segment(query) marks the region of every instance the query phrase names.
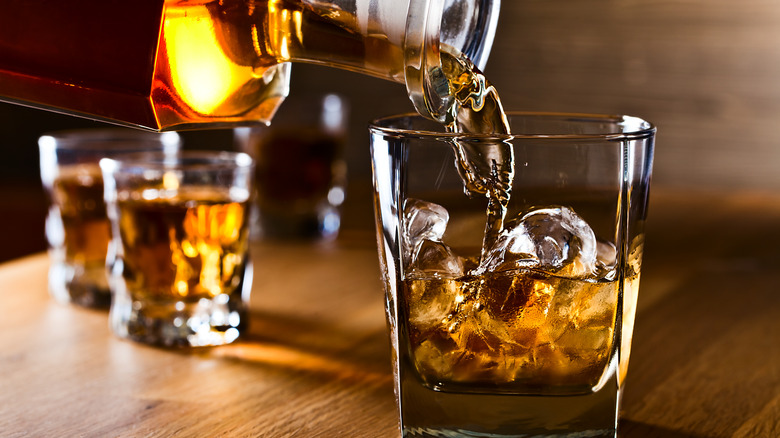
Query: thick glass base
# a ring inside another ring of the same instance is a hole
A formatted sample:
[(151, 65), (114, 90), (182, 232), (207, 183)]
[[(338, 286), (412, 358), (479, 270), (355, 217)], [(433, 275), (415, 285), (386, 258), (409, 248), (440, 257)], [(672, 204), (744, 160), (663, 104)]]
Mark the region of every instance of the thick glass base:
[(194, 303), (134, 301), (125, 297), (117, 298), (111, 309), (110, 317), (111, 327), (115, 334), (121, 337), (148, 344), (166, 347), (196, 347), (224, 345), (235, 341), (245, 328), (247, 319), (244, 305), (236, 305), (234, 298), (227, 295), (220, 295), (211, 300), (203, 299)]
[(615, 373), (598, 392), (584, 395), (555, 396), (440, 392), (424, 387), (413, 372), (402, 372), (400, 385), (401, 427), (403, 437), (434, 437), (438, 438), (473, 437), (485, 438), (514, 437), (564, 437), (568, 438), (593, 437), (616, 437), (619, 392)]
[(240, 335), (246, 331), (248, 322), (247, 309), (252, 280), (252, 264), (248, 263), (241, 283), (234, 291), (209, 298), (176, 297), (134, 299), (127, 290), (124, 281), (116, 278), (114, 288), (115, 292), (109, 317), (111, 330), (120, 337), (151, 345), (172, 348), (207, 347), (229, 344), (238, 339)]
[(50, 295), (60, 303), (70, 303), (89, 308), (108, 309), (111, 302), (111, 293), (109, 289), (105, 265), (88, 267), (61, 262), (52, 262), (49, 270), (48, 279)]

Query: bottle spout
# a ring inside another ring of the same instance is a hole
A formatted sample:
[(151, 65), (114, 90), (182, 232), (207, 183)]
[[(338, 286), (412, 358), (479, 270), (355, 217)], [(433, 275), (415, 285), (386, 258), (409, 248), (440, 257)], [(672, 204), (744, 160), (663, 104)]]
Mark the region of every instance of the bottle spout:
[(405, 80), (409, 97), (419, 113), (432, 119), (446, 124), (452, 121), (451, 109), (453, 102), (448, 76), (444, 71), (447, 67), (442, 64), (442, 52), (447, 52), (453, 57), (458, 58), (465, 55), (479, 70), (484, 69), (493, 43), (500, 9), (500, 0), (410, 0), (405, 32), (404, 44)]

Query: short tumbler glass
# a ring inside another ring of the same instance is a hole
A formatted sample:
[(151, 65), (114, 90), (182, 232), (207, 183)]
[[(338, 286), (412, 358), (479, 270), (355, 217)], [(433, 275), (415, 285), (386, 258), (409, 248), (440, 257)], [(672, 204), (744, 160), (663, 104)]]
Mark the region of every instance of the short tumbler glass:
[(643, 250), (644, 228), (653, 154), (655, 127), (636, 117), (574, 114), (509, 113), (512, 136), (462, 135), (445, 132), (440, 125), (409, 114), (376, 120), (370, 127), (379, 255), (383, 270), (401, 434), (406, 437), (616, 436), (619, 405), (629, 358)]
[(103, 181), (98, 163), (100, 159), (130, 153), (149, 152), (176, 153), (180, 144), (179, 136), (175, 132), (155, 133), (123, 128), (107, 128), (60, 131), (45, 134), (39, 138), (40, 164), (42, 182), (51, 200), (46, 222), (46, 234), (50, 253), (49, 289), (52, 296), (60, 302), (69, 302), (88, 307), (108, 308), (111, 298), (106, 276), (106, 255), (110, 237), (109, 224), (103, 199)]
[(247, 154), (222, 152), (183, 152), (175, 157), (157, 156), (125, 157), (117, 160), (105, 159), (100, 162), (105, 182), (105, 199), (112, 228), (112, 244), (107, 261), (111, 267), (110, 282), (113, 298), (109, 317), (111, 328), (118, 336), (150, 344), (168, 347), (194, 347), (219, 345), (234, 342), (246, 327), (248, 303), (252, 280), (252, 268), (249, 255), (249, 206), (252, 189), (253, 162)]
[(341, 219), (341, 207), (346, 195), (346, 163), (343, 152), (346, 147), (349, 109), (346, 99), (337, 94), (288, 97), (268, 126), (236, 127), (234, 131), (236, 145), (240, 151), (250, 154), (256, 162), (256, 210), (253, 215), (252, 235), (262, 239), (281, 240), (301, 240), (334, 239), (339, 232)]

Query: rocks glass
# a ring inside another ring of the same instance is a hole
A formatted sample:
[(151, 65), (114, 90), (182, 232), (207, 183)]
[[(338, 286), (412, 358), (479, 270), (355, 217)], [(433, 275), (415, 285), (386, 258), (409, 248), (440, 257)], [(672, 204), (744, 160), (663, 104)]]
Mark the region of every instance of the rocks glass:
[(39, 138), (40, 162), (42, 182), (50, 198), (50, 206), (46, 221), (46, 233), (51, 261), (49, 273), (49, 289), (52, 296), (60, 302), (72, 302), (81, 306), (108, 308), (111, 299), (106, 274), (106, 256), (110, 236), (109, 223), (103, 198), (103, 180), (98, 163), (100, 159), (129, 153), (148, 152), (175, 153), (180, 146), (179, 136), (173, 132), (160, 134), (129, 129), (110, 128), (62, 131), (45, 134)]
[(343, 155), (347, 140), (348, 106), (345, 98), (332, 93), (325, 95), (290, 97), (283, 104), (269, 126), (238, 127), (234, 129), (235, 139), (238, 150), (251, 154), (256, 164), (256, 210), (253, 215), (252, 231), (254, 236), (265, 239), (279, 239), (310, 240), (335, 238), (339, 231), (341, 219), (341, 207), (346, 195), (346, 162)]
[(254, 166), (250, 157), (242, 153), (214, 152), (183, 152), (174, 157), (158, 155), (101, 160), (101, 166), (105, 182), (105, 197), (112, 228), (112, 244), (110, 284), (114, 297), (109, 315), (111, 328), (118, 336), (146, 343), (168, 347), (193, 347), (218, 345), (234, 342), (246, 327), (248, 303), (252, 280), (252, 267), (249, 256), (249, 208)]
[(437, 124), (412, 115), (379, 119), (370, 127), (379, 251), (386, 291), (387, 313), (391, 334), (396, 392), (402, 436), (616, 436), (619, 402), (629, 358), (644, 240), (643, 234), (652, 161), (655, 129), (650, 123), (634, 117), (569, 114), (510, 113), (511, 136), (453, 135)]

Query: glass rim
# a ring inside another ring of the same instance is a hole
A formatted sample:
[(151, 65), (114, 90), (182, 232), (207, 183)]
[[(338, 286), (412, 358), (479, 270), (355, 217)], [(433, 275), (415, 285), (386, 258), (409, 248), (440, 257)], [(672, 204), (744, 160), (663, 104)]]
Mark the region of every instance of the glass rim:
[(600, 123), (609, 122), (635, 127), (622, 132), (586, 133), (567, 134), (553, 133), (546, 134), (542, 133), (480, 134), (447, 132), (442, 124), (441, 131), (420, 130), (388, 127), (389, 123), (403, 119), (430, 120), (416, 113), (405, 113), (378, 118), (370, 122), (369, 129), (372, 134), (381, 134), (392, 137), (415, 139), (442, 140), (482, 140), (543, 139), (547, 141), (554, 140), (570, 141), (575, 140), (624, 141), (650, 138), (655, 134), (657, 129), (654, 124), (638, 117), (627, 115), (615, 115), (591, 113), (548, 112), (528, 111), (509, 111), (505, 114), (510, 117), (529, 117), (542, 119), (586, 123)]
[(100, 167), (105, 171), (113, 173), (120, 171), (139, 172), (159, 170), (164, 171), (174, 170), (191, 171), (216, 171), (249, 169), (253, 167), (254, 163), (250, 155), (243, 152), (221, 151), (211, 151), (207, 150), (197, 151), (178, 151), (174, 153), (167, 153), (158, 151), (143, 153), (145, 152), (127, 154), (110, 158), (104, 158), (100, 160)]
[(128, 128), (109, 127), (105, 128), (80, 128), (46, 132), (38, 138), (38, 144), (40, 148), (69, 149), (73, 150), (82, 149), (88, 150), (93, 149), (139, 149), (148, 148), (150, 143), (161, 144), (168, 146), (178, 145), (182, 140), (176, 131), (158, 132), (146, 131)]

